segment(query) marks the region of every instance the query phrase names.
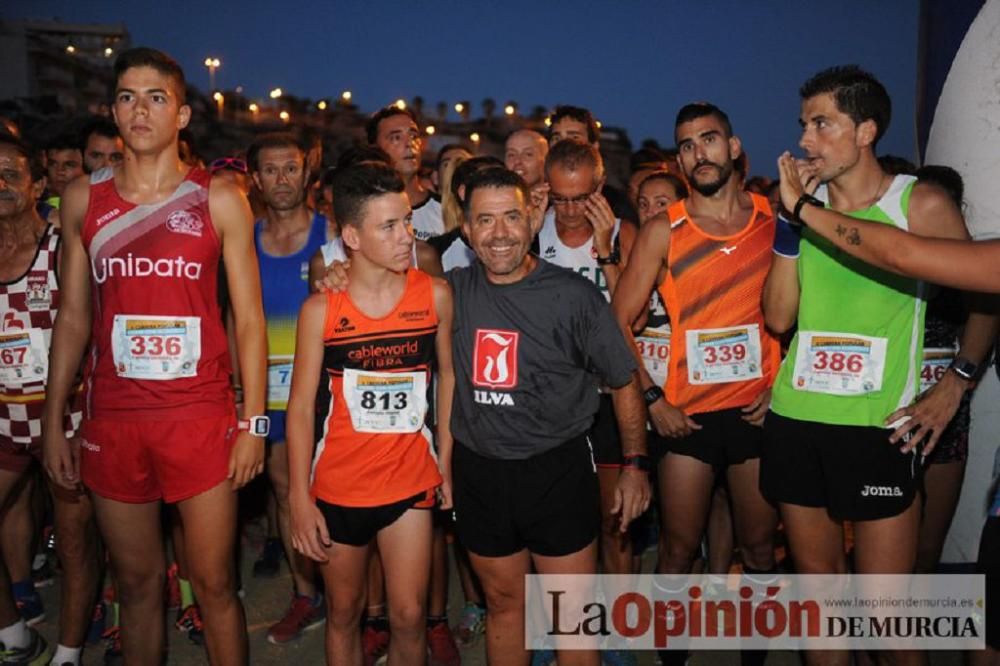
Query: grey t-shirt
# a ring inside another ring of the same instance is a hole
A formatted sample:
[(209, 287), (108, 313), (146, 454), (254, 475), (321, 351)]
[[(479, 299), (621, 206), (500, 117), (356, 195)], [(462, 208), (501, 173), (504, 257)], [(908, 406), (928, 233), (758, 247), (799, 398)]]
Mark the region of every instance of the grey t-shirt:
[(451, 423), (454, 438), (479, 454), (497, 459), (522, 459), (537, 455), (585, 432), (590, 427), (599, 404), (599, 385), (620, 387), (628, 383), (637, 365), (605, 298), (593, 284), (577, 274), (539, 259), (537, 267), (521, 281), (507, 285), (490, 284), (479, 260), (468, 267), (451, 271), (447, 276), (454, 290), (453, 358), (456, 382)]

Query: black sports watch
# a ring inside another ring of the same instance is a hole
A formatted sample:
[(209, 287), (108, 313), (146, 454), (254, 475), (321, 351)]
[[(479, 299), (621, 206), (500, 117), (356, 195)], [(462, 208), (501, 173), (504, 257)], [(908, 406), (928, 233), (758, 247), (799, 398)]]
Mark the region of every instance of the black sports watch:
[(792, 215), (793, 219), (800, 224), (804, 224), (804, 223), (800, 216), (802, 208), (807, 204), (819, 207), (820, 208), (824, 208), (825, 204), (820, 200), (814, 196), (806, 193), (803, 193), (796, 202)]
[(653, 386), (643, 392), (643, 398), (648, 408), (658, 400), (664, 398), (665, 395), (661, 387), (657, 386)]
[(978, 365), (963, 357), (956, 356), (949, 366), (949, 370), (954, 372), (963, 379), (969, 381), (974, 381), (979, 371)]
[(620, 262), (620, 252), (617, 247), (606, 257), (596, 256), (596, 263), (601, 266), (608, 265), (618, 265)]
[(652, 466), (648, 455), (642, 454), (632, 454), (623, 456), (623, 468), (633, 468), (645, 472), (651, 472)]

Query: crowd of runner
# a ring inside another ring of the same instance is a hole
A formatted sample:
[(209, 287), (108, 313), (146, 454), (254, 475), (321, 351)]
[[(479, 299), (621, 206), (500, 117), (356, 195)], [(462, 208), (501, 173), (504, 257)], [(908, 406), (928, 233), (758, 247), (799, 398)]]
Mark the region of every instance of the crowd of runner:
[[(874, 76), (852, 65), (823, 70), (801, 87), (801, 158), (778, 157), (779, 180), (753, 176), (731, 117), (710, 102), (691, 102), (675, 113), (673, 149), (636, 151), (626, 192), (607, 185), (597, 122), (583, 107), (557, 106), (544, 133), (522, 128), (507, 137), (502, 160), (450, 144), (426, 156), (417, 115), (393, 104), (370, 116), (366, 139), (325, 168), (322, 142), (308, 131), (259, 134), (244, 151), (202, 163), (180, 136), (191, 119), (181, 67), (162, 52), (138, 47), (117, 56), (111, 113), (38, 147), (27, 145), (14, 121), (0, 122), (0, 523), (0, 664), (79, 665), (84, 645), (105, 642), (105, 663), (160, 664), (164, 656), (166, 616), (216, 664), (251, 663), (238, 567), (243, 502), (261, 506), (267, 536), (251, 575), (276, 576), (286, 562), (293, 582), (287, 611), (266, 631), (269, 642), (283, 645), (324, 624), (327, 664), (460, 665), (460, 649), (482, 641), (490, 664), (635, 664), (627, 643), (601, 650), (525, 651), (525, 574), (656, 572), (661, 594), (678, 592), (691, 572), (772, 580), (780, 573), (934, 573), (960, 493), (969, 450), (970, 393), (991, 359), (1000, 313), (989, 292), (1000, 292), (1000, 249), (995, 241), (971, 242), (964, 220), (962, 177), (948, 166), (918, 166), (876, 151), (892, 117), (889, 96)], [(991, 599), (1000, 595), (1000, 494), (984, 527), (979, 564)], [(58, 643), (51, 647), (33, 626), (46, 616), (36, 587), (51, 580), (54, 566), (61, 577)], [(1000, 664), (1000, 615), (986, 614), (987, 650), (969, 657), (977, 664)], [(449, 567), (456, 567), (466, 605), (449, 626)], [(805, 652), (810, 664), (848, 664), (850, 653)], [(882, 656), (894, 663), (923, 663), (924, 653), (897, 651)], [(686, 651), (662, 651), (662, 664), (684, 664)], [(767, 652), (745, 650), (745, 666), (762, 665)], [(642, 568), (645, 549), (656, 548), (655, 564)]]

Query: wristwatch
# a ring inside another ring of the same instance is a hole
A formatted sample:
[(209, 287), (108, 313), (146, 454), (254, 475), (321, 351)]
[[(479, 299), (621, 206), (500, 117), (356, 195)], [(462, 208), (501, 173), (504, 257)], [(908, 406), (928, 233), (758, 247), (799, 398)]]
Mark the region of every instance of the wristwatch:
[(802, 208), (807, 204), (819, 207), (820, 208), (824, 208), (825, 204), (817, 198), (807, 193), (803, 193), (796, 202), (792, 215), (793, 219), (800, 224), (804, 224), (804, 223), (800, 216)]
[(238, 421), (238, 429), (241, 431), (248, 431), (251, 435), (259, 437), (266, 437), (270, 431), (270, 420), (268, 416), (255, 416), (248, 419)]
[(657, 386), (653, 386), (643, 392), (643, 398), (648, 408), (649, 407), (665, 395), (661, 387)]
[(620, 250), (616, 248), (606, 257), (596, 256), (596, 263), (601, 266), (608, 265), (618, 265), (620, 261)]
[(953, 371), (960, 377), (968, 381), (974, 381), (978, 373), (979, 369), (977, 365), (969, 360), (960, 356), (956, 356), (949, 366), (949, 370)]
[(651, 471), (651, 465), (649, 457), (644, 454), (633, 454), (623, 456), (623, 468), (633, 468), (645, 472)]

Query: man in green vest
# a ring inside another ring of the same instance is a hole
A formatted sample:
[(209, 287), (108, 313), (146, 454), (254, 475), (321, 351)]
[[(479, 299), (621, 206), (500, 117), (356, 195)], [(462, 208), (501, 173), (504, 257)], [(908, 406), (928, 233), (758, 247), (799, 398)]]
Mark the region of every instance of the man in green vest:
[[(876, 269), (844, 253), (807, 227), (798, 234), (785, 222), (776, 234), (775, 255), (762, 300), (767, 324), (777, 334), (799, 325), (773, 388), (771, 410), (765, 422), (765, 442), (761, 463), (761, 485), (765, 496), (780, 508), (797, 574), (846, 573), (843, 521), (853, 521), (855, 572), (867, 574), (904, 574), (913, 572), (920, 519), (920, 456), (928, 454), (913, 437), (892, 445), (889, 439), (895, 425), (886, 417), (916, 400), (922, 356), (925, 303), (925, 283)], [(892, 106), (885, 88), (872, 75), (854, 66), (825, 69), (801, 87), (801, 146), (807, 157), (796, 165), (812, 194), (801, 197), (785, 217), (796, 218), (806, 206), (830, 208), (847, 216), (927, 236), (968, 239), (961, 212), (944, 191), (906, 176), (890, 176), (877, 163), (875, 146), (888, 127)], [(848, 664), (850, 653), (808, 653), (809, 663)], [(921, 654), (897, 652), (890, 654), (895, 663), (921, 661)]]

